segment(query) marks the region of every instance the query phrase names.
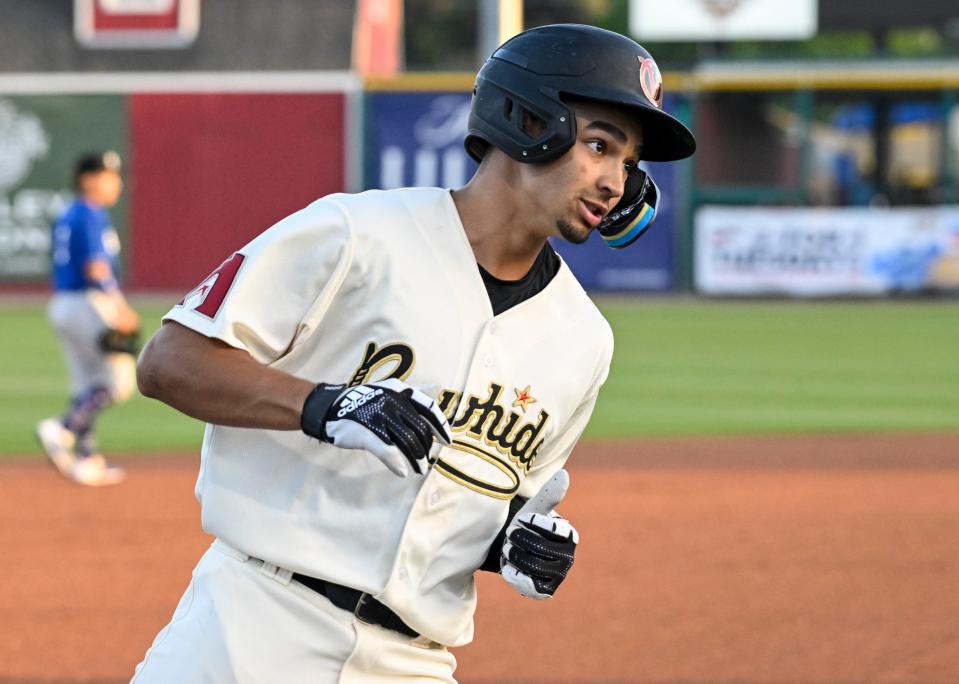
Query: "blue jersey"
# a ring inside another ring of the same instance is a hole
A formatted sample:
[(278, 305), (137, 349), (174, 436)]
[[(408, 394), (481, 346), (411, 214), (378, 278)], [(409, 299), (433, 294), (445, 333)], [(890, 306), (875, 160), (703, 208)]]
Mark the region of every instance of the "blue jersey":
[(120, 247), (115, 232), (110, 225), (107, 211), (78, 197), (68, 208), (52, 227), (52, 282), (54, 290), (83, 290), (93, 286), (85, 275), (86, 264), (93, 259), (108, 259), (115, 272), (115, 260)]

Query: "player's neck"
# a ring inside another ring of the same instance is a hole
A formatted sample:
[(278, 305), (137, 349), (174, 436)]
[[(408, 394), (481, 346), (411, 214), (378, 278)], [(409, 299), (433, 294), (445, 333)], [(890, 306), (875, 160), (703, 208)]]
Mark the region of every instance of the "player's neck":
[(545, 236), (537, 234), (524, 212), (524, 204), (503, 176), (483, 171), (482, 166), (475, 177), (464, 187), (452, 192), (453, 200), (477, 262), (495, 277), (505, 280), (519, 280), (528, 273), (545, 242)]
[(100, 209), (106, 208), (105, 202), (101, 200), (100, 197), (93, 193), (81, 193), (79, 196), (82, 201), (88, 205), (95, 208)]

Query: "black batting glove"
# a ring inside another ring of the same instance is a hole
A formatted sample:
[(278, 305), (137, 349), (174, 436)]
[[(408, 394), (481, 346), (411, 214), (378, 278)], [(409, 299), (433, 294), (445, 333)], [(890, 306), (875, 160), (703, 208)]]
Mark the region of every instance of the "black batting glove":
[(565, 579), (573, 564), (575, 549), (579, 541), (578, 533), (568, 520), (556, 513), (555, 508), (565, 495), (569, 484), (569, 476), (565, 470), (560, 470), (542, 489), (521, 508), (507, 528), (501, 555), (501, 574), (507, 583), (524, 596), (539, 600), (550, 598)]
[(347, 387), (340, 385), (319, 384), (306, 399), (301, 417), (301, 429), (308, 435), (343, 448), (363, 449), (373, 454), (393, 473), (405, 478), (411, 471), (420, 474), (425, 472), (434, 436), (447, 446), (452, 442), (452, 435), (447, 419), (434, 400), (424, 393), (394, 378), (379, 382)]

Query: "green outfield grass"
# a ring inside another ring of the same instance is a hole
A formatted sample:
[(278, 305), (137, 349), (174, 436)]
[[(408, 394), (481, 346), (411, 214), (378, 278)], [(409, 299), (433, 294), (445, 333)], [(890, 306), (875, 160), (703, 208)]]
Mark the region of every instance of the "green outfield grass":
[[(612, 369), (587, 435), (594, 437), (901, 430), (958, 430), (959, 424), (959, 307), (955, 302), (823, 302), (743, 303), (658, 299), (654, 300), (606, 300), (600, 303), (616, 334), (616, 349)], [(42, 304), (16, 304), (0, 305), (0, 456), (39, 453), (31, 430), (38, 419), (63, 411), (66, 391), (65, 370), (55, 338), (47, 328)], [(125, 405), (107, 412), (100, 422), (101, 443), (107, 452), (197, 450), (202, 436), (202, 425), (139, 395)], [(167, 306), (138, 302), (147, 332), (154, 330)]]
[(602, 307), (616, 334), (616, 349), (610, 375), (587, 434), (605, 436), (914, 430), (959, 430), (959, 306), (954, 302), (681, 302), (663, 300), (641, 304), (611, 300)]

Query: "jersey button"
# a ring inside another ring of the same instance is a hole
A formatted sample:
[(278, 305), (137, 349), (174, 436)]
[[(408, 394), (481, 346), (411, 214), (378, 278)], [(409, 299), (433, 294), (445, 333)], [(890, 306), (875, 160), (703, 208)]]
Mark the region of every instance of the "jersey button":
[(399, 579), (404, 580), (406, 579), (408, 575), (408, 571), (405, 567), (401, 567), (398, 572), (398, 575)]
[(491, 334), (495, 334), (497, 331), (498, 327), (496, 322), (492, 322), (490, 325), (489, 330)]
[(429, 500), (429, 505), (434, 506), (438, 503), (440, 499), (440, 494), (437, 492), (435, 492), (430, 495)]
[(486, 367), (491, 367), (493, 364), (493, 356), (488, 354), (484, 357), (483, 362)]

